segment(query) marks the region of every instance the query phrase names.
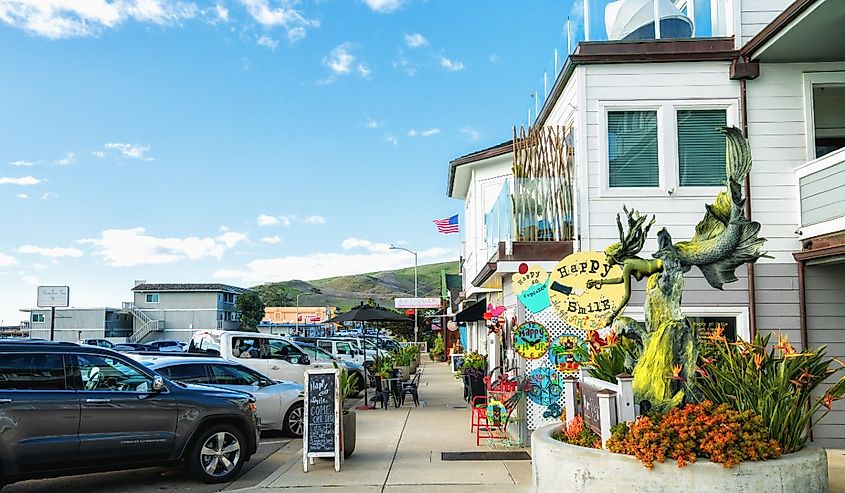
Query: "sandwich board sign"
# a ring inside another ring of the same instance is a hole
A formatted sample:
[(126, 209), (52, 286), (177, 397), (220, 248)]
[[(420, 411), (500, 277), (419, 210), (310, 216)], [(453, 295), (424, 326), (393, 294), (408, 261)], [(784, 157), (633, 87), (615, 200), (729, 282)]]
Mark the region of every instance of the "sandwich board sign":
[(340, 441), (341, 433), (341, 410), (340, 397), (339, 370), (332, 368), (305, 370), (305, 382), (303, 448), (303, 466), (304, 472), (308, 472), (309, 465), (314, 465), (314, 458), (325, 457), (334, 457), (335, 471), (340, 471), (343, 454)]

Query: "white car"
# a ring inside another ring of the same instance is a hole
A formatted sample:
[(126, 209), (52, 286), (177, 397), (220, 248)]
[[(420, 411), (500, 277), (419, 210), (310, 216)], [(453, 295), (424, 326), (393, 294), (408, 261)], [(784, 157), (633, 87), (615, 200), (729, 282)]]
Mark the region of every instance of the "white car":
[(151, 347), (156, 351), (161, 352), (184, 352), (185, 348), (184, 344), (179, 341), (167, 339), (162, 340), (156, 340), (144, 343)]
[(256, 398), (256, 413), (260, 419), (261, 430), (277, 430), (301, 438), (303, 429), (303, 403), (304, 391), (302, 385), (292, 382), (277, 382), (262, 374), (237, 363), (219, 358), (192, 357), (152, 356), (137, 355), (132, 357), (168, 379), (185, 383), (208, 385), (251, 394)]
[(292, 341), (282, 336), (261, 333), (214, 330), (195, 331), (188, 348), (188, 353), (201, 353), (218, 355), (231, 361), (235, 361), (275, 380), (293, 381), (300, 384), (304, 383), (304, 370), (311, 369), (333, 368), (333, 363), (326, 361), (312, 361), (303, 350)]

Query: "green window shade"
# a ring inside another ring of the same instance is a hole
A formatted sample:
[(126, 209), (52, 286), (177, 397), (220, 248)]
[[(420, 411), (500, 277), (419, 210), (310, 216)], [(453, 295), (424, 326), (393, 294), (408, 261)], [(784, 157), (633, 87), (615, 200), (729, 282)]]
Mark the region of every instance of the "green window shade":
[(707, 186), (718, 186), (723, 185), (726, 179), (726, 140), (723, 134), (715, 129), (727, 125), (725, 110), (679, 110), (677, 113), (680, 186), (684, 187)]
[(610, 111), (608, 118), (609, 187), (659, 187), (659, 163), (658, 158), (657, 111)]

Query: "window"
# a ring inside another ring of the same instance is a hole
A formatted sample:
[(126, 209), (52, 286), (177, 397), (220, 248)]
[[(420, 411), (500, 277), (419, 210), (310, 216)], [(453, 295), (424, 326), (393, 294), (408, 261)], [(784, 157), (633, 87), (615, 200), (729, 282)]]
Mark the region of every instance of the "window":
[(33, 313), (32, 316), (32, 322), (35, 323), (44, 323), (45, 321), (45, 315), (41, 313)]
[(232, 338), (232, 352), (233, 356), (243, 359), (253, 359), (257, 358), (262, 359), (267, 359), (267, 347), (265, 339), (257, 338)]
[(727, 125), (727, 110), (715, 109), (707, 110), (678, 110), (676, 115), (677, 119), (677, 128), (679, 175), (679, 186), (684, 187), (711, 186), (722, 186), (726, 179), (726, 140), (723, 134), (715, 129)]
[(337, 348), (338, 354), (347, 355), (352, 355), (354, 354), (352, 349), (348, 343), (344, 342), (337, 342)]
[(609, 111), (607, 115), (608, 135), (609, 187), (617, 188), (658, 187), (660, 183), (659, 171), (657, 111)]
[(226, 303), (235, 303), (235, 294), (231, 293), (225, 293), (221, 296), (223, 296), (223, 302)]
[(151, 294), (146, 294), (145, 301), (146, 299), (146, 303), (159, 303), (159, 294), (155, 293)]
[(177, 381), (185, 383), (196, 384), (209, 383), (210, 379), (206, 370), (206, 366), (202, 364), (186, 364), (184, 365), (175, 365), (164, 369), (164, 371), (171, 380)]
[(0, 389), (7, 390), (66, 390), (65, 373), (62, 355), (44, 354), (7, 354), (0, 356)]
[(78, 355), (77, 359), (82, 381), (82, 389), (92, 391), (150, 392), (152, 385), (151, 379), (142, 372), (118, 359), (99, 355)]
[(210, 365), (214, 379), (214, 383), (221, 385), (240, 385), (245, 386), (258, 385), (262, 382), (259, 377), (243, 368), (235, 366), (215, 364), (216, 365)]
[(330, 353), (334, 352), (333, 351), (332, 344), (330, 341), (318, 341), (318, 347), (319, 347)]
[(279, 339), (273, 339), (269, 341), (270, 349), (270, 359), (281, 359), (294, 364), (301, 364), (305, 355), (301, 353), (298, 349), (286, 341)]

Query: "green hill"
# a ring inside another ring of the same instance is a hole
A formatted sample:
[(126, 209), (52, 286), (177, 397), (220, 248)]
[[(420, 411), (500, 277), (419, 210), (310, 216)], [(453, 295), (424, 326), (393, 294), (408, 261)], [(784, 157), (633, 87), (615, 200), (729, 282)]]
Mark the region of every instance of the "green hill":
[[(301, 293), (299, 301), (301, 306), (335, 306), (343, 310), (347, 309), (371, 298), (383, 306), (393, 308), (395, 297), (412, 297), (414, 292), (414, 267), (403, 269), (337, 277), (308, 281), (297, 280), (265, 284), (252, 288), (260, 294), (266, 306), (294, 306), (296, 295)], [(418, 291), (420, 297), (440, 297), (440, 270), (453, 274), (460, 272), (458, 262), (443, 263), (423, 265), (418, 266)]]

